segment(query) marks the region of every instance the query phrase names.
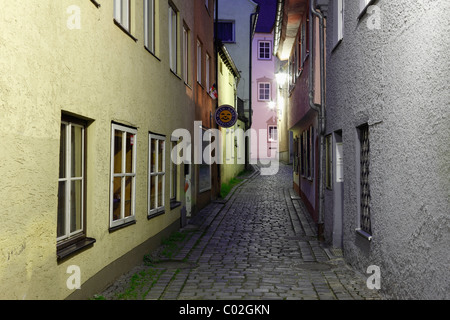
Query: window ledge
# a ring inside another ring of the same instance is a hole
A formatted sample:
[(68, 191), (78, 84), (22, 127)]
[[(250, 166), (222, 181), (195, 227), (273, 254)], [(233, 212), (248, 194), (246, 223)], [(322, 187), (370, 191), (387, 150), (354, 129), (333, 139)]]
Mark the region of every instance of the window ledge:
[(136, 42), (139, 40), (133, 36), (122, 24), (115, 19), (113, 19), (114, 23), (125, 33)]
[(182, 203), (179, 201), (171, 201), (170, 205), (170, 209), (172, 210), (176, 208), (181, 206)]
[(160, 61), (162, 60), (158, 57), (157, 57), (155, 53), (150, 50), (150, 49), (145, 46), (144, 47), (147, 52), (148, 52), (155, 58), (159, 61)]
[(111, 227), (110, 226), (109, 231), (110, 233), (118, 230), (129, 226), (135, 224), (136, 224), (136, 220), (132, 220), (132, 221), (127, 222), (117, 226)]
[(357, 234), (358, 235), (367, 240), (370, 242), (371, 242), (373, 238), (372, 239), (372, 235), (371, 235), (359, 228), (355, 230)]
[(171, 67), (170, 69), (171, 73), (175, 76), (180, 80), (182, 80), (181, 76), (177, 74), (174, 70), (173, 71)]
[(149, 214), (148, 213), (147, 219), (150, 220), (159, 216), (165, 214), (165, 210), (164, 209), (160, 209), (162, 210)]
[(60, 261), (69, 257), (79, 252), (92, 246), (96, 241), (95, 239), (91, 238), (83, 238), (81, 240), (61, 249), (57, 248), (57, 257), (58, 261)]

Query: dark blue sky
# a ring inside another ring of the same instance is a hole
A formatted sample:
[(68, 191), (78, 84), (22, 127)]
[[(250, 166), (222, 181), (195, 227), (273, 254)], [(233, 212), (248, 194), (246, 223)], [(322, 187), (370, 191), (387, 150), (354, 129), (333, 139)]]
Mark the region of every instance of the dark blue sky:
[(269, 33), (271, 32), (274, 25), (276, 13), (277, 5), (277, 0), (253, 0), (260, 5), (260, 13), (256, 29), (256, 32)]

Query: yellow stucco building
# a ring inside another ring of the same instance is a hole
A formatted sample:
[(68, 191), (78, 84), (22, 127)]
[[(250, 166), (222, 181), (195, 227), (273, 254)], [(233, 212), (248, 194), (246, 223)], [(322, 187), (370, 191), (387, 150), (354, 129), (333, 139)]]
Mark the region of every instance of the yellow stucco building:
[(0, 166), (2, 186), (0, 190), (0, 299), (60, 299), (89, 297), (103, 289), (107, 284), (140, 260), (144, 254), (159, 244), (161, 239), (179, 228), (181, 212), (184, 205), (184, 169), (182, 165), (174, 168), (170, 159), (170, 148), (177, 143), (170, 136), (177, 127), (193, 131), (194, 101), (191, 85), (194, 81), (192, 69), (194, 42), (188, 35), (194, 23), (192, 1), (138, 0), (90, 1), (48, 0), (33, 0), (24, 2), (5, 2), (0, 13)]
[[(235, 177), (240, 173), (245, 170), (245, 123), (238, 118), (234, 126), (227, 128), (221, 128), (222, 150), (222, 164), (220, 168), (222, 183), (228, 183), (231, 179)], [(218, 69), (217, 73), (218, 81), (218, 92), (219, 106), (227, 105), (233, 107), (237, 114), (237, 87), (240, 79), (240, 75), (235, 65), (231, 56), (224, 45), (218, 45)]]

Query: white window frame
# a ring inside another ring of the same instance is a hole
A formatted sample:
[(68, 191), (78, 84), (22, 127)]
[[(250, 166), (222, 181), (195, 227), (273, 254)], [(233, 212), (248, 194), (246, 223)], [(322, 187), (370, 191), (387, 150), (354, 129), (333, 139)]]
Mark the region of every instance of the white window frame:
[(177, 58), (178, 60), (178, 11), (169, 4), (169, 14), (168, 18), (169, 22), (169, 51), (170, 69), (175, 73), (177, 73), (178, 63)]
[[(135, 220), (136, 189), (136, 173), (137, 145), (137, 131), (138, 130), (114, 123), (112, 124), (111, 141), (111, 167), (110, 190), (110, 228), (117, 227)], [(121, 215), (120, 219), (113, 221), (114, 206), (113, 204), (114, 198), (114, 178), (122, 178), (121, 195), (121, 199), (125, 199), (125, 180), (128, 176), (132, 178), (131, 203), (131, 214), (129, 217), (125, 217), (125, 201), (121, 201)], [(115, 135), (116, 130), (122, 132), (122, 168), (121, 173), (114, 173)], [(132, 169), (131, 173), (124, 172), (126, 171), (126, 136), (128, 133), (133, 135)]]
[(155, 53), (155, 37), (156, 39), (155, 30), (156, 26), (155, 19), (156, 18), (155, 13), (155, 0), (144, 0), (144, 45), (150, 52)]
[(202, 46), (200, 40), (197, 40), (197, 82), (200, 84), (202, 84)]
[[(65, 150), (66, 157), (64, 165), (66, 174), (65, 177), (59, 178), (58, 182), (66, 182), (64, 193), (65, 197), (64, 213), (65, 217), (65, 228), (64, 235), (57, 238), (57, 242), (65, 240), (80, 234), (84, 233), (84, 205), (85, 201), (84, 197), (85, 179), (85, 126), (66, 121), (61, 121), (61, 124), (66, 125)], [(71, 202), (71, 187), (73, 181), (81, 181), (81, 202), (80, 206), (81, 212), (81, 229), (70, 232), (71, 218), (71, 210), (70, 206)], [(72, 163), (72, 153), (71, 146), (72, 128), (74, 127), (78, 127), (82, 129), (82, 135), (81, 140), (82, 144), (81, 148), (82, 152), (81, 159), (82, 163), (81, 170), (81, 177), (71, 177), (72, 169), (71, 167)]]
[(188, 28), (184, 25), (183, 28), (183, 79), (186, 84), (189, 84), (189, 44), (190, 32)]
[(210, 90), (210, 57), (208, 53), (206, 53), (205, 64), (205, 69), (206, 85), (206, 89), (209, 94)]
[(130, 32), (130, 0), (114, 0), (114, 18), (123, 28), (129, 32)]
[[(149, 148), (148, 171), (148, 216), (156, 215), (165, 211), (165, 191), (166, 169), (166, 136), (149, 133)], [(160, 156), (162, 156), (162, 167), (162, 171), (158, 171), (158, 167), (155, 172), (151, 166), (151, 161), (152, 151), (154, 147), (153, 141), (158, 142), (158, 146), (156, 148), (156, 154), (155, 165), (157, 166)], [(154, 176), (156, 178), (155, 187), (155, 201), (156, 207), (151, 209), (151, 180)], [(158, 187), (159, 179), (162, 179), (162, 204), (158, 204)], [(159, 153), (159, 141), (163, 141), (163, 149), (162, 155)]]
[[(272, 42), (268, 40), (259, 40), (258, 43), (258, 59), (261, 60), (271, 60), (272, 58), (271, 52)], [(264, 52), (263, 56), (261, 56), (261, 52), (262, 46), (264, 44)], [(266, 57), (266, 50), (268, 49), (268, 52), (269, 57)], [(265, 46), (267, 44), (268, 44), (268, 48)]]
[(224, 24), (231, 24), (232, 28), (231, 40), (222, 40), (223, 43), (234, 43), (236, 42), (235, 29), (235, 21), (233, 20), (220, 20), (222, 21), (218, 21), (218, 23), (219, 25)]
[[(178, 166), (171, 158), (170, 165), (170, 201), (172, 202), (176, 202), (178, 198), (178, 193), (179, 177)], [(178, 142), (181, 140), (177, 137), (171, 137), (171, 148), (174, 142), (175, 143), (176, 153), (178, 158)], [(174, 185), (174, 181), (175, 179), (175, 183)], [(173, 148), (172, 151), (170, 152), (173, 152)], [(175, 177), (174, 175), (175, 172)]]
[[(267, 101), (265, 102), (271, 101), (272, 92), (270, 91), (272, 90), (271, 83), (269, 82), (259, 82), (258, 85), (258, 100), (261, 101)], [(269, 95), (267, 99), (266, 97), (266, 92), (267, 88), (265, 87), (268, 85)], [(261, 95), (261, 90), (264, 90), (263, 95)], [(264, 86), (264, 88), (261, 87)]]
[[(271, 142), (278, 142), (278, 129), (277, 125), (268, 125), (268, 141)], [(275, 138), (273, 135), (273, 133), (274, 131), (275, 132), (276, 136)], [(276, 130), (275, 131), (273, 130), (271, 135), (271, 128)]]
[(343, 24), (344, 15), (343, 17), (344, 7), (344, 1), (342, 0), (334, 0), (333, 7), (333, 42), (332, 49), (339, 45), (343, 38), (343, 31), (344, 33)]

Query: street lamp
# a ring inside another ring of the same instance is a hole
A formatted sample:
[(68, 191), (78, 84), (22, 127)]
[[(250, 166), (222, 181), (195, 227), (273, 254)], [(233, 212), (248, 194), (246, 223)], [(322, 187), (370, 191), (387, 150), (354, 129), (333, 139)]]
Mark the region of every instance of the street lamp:
[(279, 86), (282, 87), (286, 82), (288, 77), (287, 73), (283, 72), (279, 72), (275, 74), (276, 80)]
[(270, 110), (275, 110), (276, 106), (276, 103), (274, 101), (270, 101), (268, 104)]

